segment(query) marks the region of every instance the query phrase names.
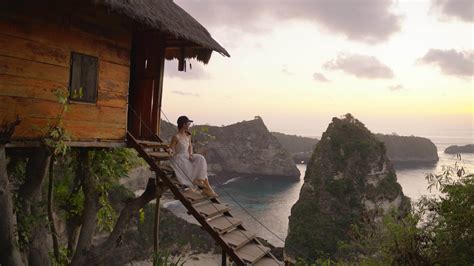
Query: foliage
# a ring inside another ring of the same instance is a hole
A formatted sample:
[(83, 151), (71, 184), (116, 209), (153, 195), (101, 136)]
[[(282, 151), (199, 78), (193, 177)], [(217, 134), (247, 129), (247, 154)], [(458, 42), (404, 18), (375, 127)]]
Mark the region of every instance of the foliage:
[[(114, 191), (118, 184), (119, 179), (127, 176), (129, 170), (140, 165), (143, 165), (143, 161), (139, 158), (134, 150), (123, 148), (117, 148), (108, 150), (104, 149), (98, 150), (91, 150), (89, 153), (91, 164), (92, 172), (97, 182), (97, 189), (99, 192), (99, 204), (100, 208), (97, 215), (98, 219), (98, 230), (110, 232), (113, 228), (117, 217), (116, 211), (112, 206), (110, 202), (110, 191)], [(80, 184), (75, 184), (75, 179), (77, 163), (77, 149), (71, 149), (62, 157), (58, 159), (55, 173), (56, 179), (54, 186), (54, 192), (55, 204), (61, 211), (63, 218), (68, 219), (81, 216), (83, 211), (84, 199), (84, 194)]]
[(125, 148), (116, 148), (118, 149), (104, 150), (93, 150), (89, 152), (89, 158), (92, 164), (92, 172), (97, 181), (98, 185), (97, 189), (100, 195), (99, 200), (100, 208), (97, 215), (98, 221), (98, 230), (111, 232), (117, 218), (117, 213), (111, 205), (109, 199), (109, 192), (115, 184), (117, 184), (119, 179), (127, 176), (128, 173), (132, 168), (143, 164), (142, 160), (138, 158), (137, 154), (134, 150)]
[(160, 251), (154, 255), (153, 258), (154, 263), (152, 264), (155, 266), (183, 266), (186, 261), (181, 257), (173, 258), (171, 254), (167, 251)]
[(64, 219), (70, 219), (76, 216), (81, 216), (83, 211), (84, 197), (82, 190), (78, 184), (74, 184), (75, 172), (77, 165), (77, 155), (75, 149), (70, 149), (64, 157), (57, 158), (57, 163), (55, 169), (55, 180), (53, 189), (55, 204), (59, 209)]
[(17, 225), (16, 232), (18, 239), (19, 246), (22, 251), (27, 249), (31, 239), (31, 230), (41, 225), (44, 220), (45, 215), (41, 215), (25, 214), (25, 211), (17, 206), (16, 205), (17, 215), (22, 217), (22, 219), (19, 219)]
[(361, 264), (372, 264), (378, 262), (385, 265), (471, 265), (474, 261), (474, 175), (469, 173), (458, 160), (453, 166), (444, 166), (441, 174), (429, 174), (426, 178), (428, 182), (428, 190), (436, 186), (442, 194), (436, 197), (423, 197), (415, 203), (415, 207), (408, 216), (400, 216), (397, 212), (392, 212), (385, 216), (381, 225), (373, 227), (364, 227), (354, 230), (354, 241), (350, 243), (342, 243), (339, 249), (340, 253), (339, 257), (341, 261), (356, 261)]
[(66, 143), (70, 138), (69, 134), (65, 129), (63, 125), (63, 118), (65, 113), (69, 111), (70, 106), (68, 100), (69, 96), (69, 92), (67, 90), (58, 88), (52, 91), (61, 106), (61, 110), (60, 111), (53, 121), (49, 122), (47, 127), (39, 130), (42, 137), (42, 144), (49, 148), (54, 156), (63, 156), (66, 154), (68, 147)]
[(295, 266), (324, 266), (337, 265), (336, 262), (330, 259), (324, 259), (322, 258), (318, 259), (311, 263), (309, 263), (303, 259), (300, 258), (296, 261)]
[(66, 247), (62, 246), (59, 249), (59, 258), (55, 258), (53, 254), (51, 252), (50, 255), (52, 266), (62, 266), (69, 265), (71, 262), (70, 258), (68, 256), (68, 251)]

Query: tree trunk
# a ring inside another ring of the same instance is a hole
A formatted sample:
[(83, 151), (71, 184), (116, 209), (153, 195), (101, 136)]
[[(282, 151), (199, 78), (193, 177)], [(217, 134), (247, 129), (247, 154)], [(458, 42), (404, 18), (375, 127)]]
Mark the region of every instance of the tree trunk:
[(77, 194), (81, 193), (82, 182), (81, 180), (82, 176), (82, 171), (78, 171), (76, 168), (76, 172), (73, 184), (68, 201), (71, 203), (69, 206), (65, 206), (66, 210), (70, 213), (66, 222), (67, 238), (67, 242), (68, 258), (72, 259), (75, 253), (79, 236), (81, 225), (81, 216), (76, 213), (72, 214), (71, 212), (72, 201), (77, 195)]
[(12, 195), (10, 190), (8, 177), (6, 164), (5, 145), (6, 144), (0, 143), (0, 218), (0, 249), (2, 254), (0, 257), (0, 265), (24, 265), (19, 249), (17, 240), (15, 236), (15, 228), (12, 199)]
[(97, 214), (99, 210), (99, 193), (97, 187), (97, 182), (91, 170), (91, 164), (89, 156), (88, 149), (82, 149), (79, 151), (78, 162), (78, 169), (77, 169), (82, 177), (82, 185), (85, 198), (84, 205), (84, 209), (82, 217), (82, 225), (75, 253), (72, 260), (71, 265), (83, 265), (82, 262), (84, 259), (87, 251), (91, 246), (97, 223)]
[(158, 184), (156, 188), (156, 202), (155, 206), (154, 223), (154, 256), (156, 256), (158, 252), (159, 246), (159, 235), (160, 215), (160, 200), (164, 190), (164, 185), (162, 184)]
[[(27, 249), (27, 254), (29, 265), (51, 265), (49, 254), (48, 243), (48, 235), (46, 213), (42, 199), (41, 186), (48, 173), (48, 169), (51, 157), (51, 155), (45, 147), (34, 148), (30, 155), (28, 161), (26, 168), (26, 178), (25, 183), (20, 186), (18, 193), (18, 198), (21, 210), (17, 213), (18, 223), (28, 223), (31, 227), (29, 232), (22, 232), (29, 235)], [(26, 222), (32, 217), (34, 217), (34, 223)]]
[(59, 261), (59, 248), (58, 237), (54, 218), (53, 203), (53, 197), (54, 175), (54, 159), (51, 159), (50, 162), (49, 170), (48, 191), (48, 196), (47, 207), (49, 224), (53, 245), (53, 253), (56, 260), (57, 261)]

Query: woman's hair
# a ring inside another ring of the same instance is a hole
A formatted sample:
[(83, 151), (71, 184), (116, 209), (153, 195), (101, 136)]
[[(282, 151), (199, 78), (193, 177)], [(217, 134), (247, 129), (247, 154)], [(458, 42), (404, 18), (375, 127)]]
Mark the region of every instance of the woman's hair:
[[(185, 123), (178, 123), (177, 128), (178, 126), (178, 130), (179, 130), (183, 127)], [(187, 130), (186, 129), (185, 133), (190, 136), (192, 134)]]

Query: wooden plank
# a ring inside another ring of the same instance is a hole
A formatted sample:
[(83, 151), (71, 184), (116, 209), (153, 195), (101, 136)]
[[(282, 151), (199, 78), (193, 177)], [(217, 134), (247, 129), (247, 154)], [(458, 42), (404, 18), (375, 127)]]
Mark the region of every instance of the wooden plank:
[(197, 206), (194, 208), (202, 215), (207, 218), (210, 218), (228, 211), (231, 210), (229, 206), (217, 203), (210, 202), (199, 206)]
[(263, 257), (254, 264), (256, 266), (280, 266), (284, 264), (280, 262), (275, 260), (275, 259), (268, 257)]
[(124, 109), (127, 107), (128, 99), (128, 95), (123, 93), (112, 92), (108, 91), (100, 91), (99, 90), (98, 95), (97, 105), (102, 106), (115, 107), (119, 108)]
[(249, 243), (244, 246), (236, 251), (236, 254), (241, 258), (251, 263), (254, 263), (267, 254), (270, 250), (270, 249), (262, 245), (261, 245), (254, 243)]
[(124, 140), (126, 135), (126, 128), (119, 125), (114, 125), (110, 123), (100, 123), (85, 121), (65, 121), (64, 124), (65, 128), (69, 131), (72, 139), (88, 139), (92, 138), (99, 139), (117, 139)]
[[(64, 121), (63, 125), (72, 140), (89, 139), (99, 139), (120, 140), (124, 140), (126, 132), (125, 128), (113, 123), (101, 123), (86, 121)], [(23, 117), (21, 123), (16, 128), (12, 139), (35, 139), (43, 135), (45, 131), (47, 131), (48, 127), (54, 123), (52, 119), (28, 117)]]
[(157, 148), (167, 148), (169, 147), (169, 143), (160, 142), (154, 141), (141, 140), (137, 140), (138, 143), (143, 146)]
[(168, 160), (170, 159), (170, 155), (166, 152), (149, 152), (148, 155), (152, 157), (154, 159), (159, 161)]
[(12, 57), (34, 61), (46, 63), (67, 67), (69, 66), (70, 54), (69, 50), (62, 47), (51, 46), (47, 44), (12, 36), (0, 33), (0, 54)]
[(31, 61), (27, 60), (4, 56), (0, 55), (0, 74), (9, 75), (42, 80), (53, 81), (68, 84), (69, 80), (69, 67), (65, 67)]
[(192, 190), (193, 189), (189, 189), (187, 190), (186, 190), (182, 193), (190, 202), (194, 204), (202, 202), (211, 199), (205, 195), (204, 195), (198, 191)]
[(104, 77), (101, 75), (99, 75), (99, 91), (108, 91), (121, 93), (126, 94), (128, 94), (129, 87), (128, 80), (126, 81), (120, 81), (116, 80), (112, 77)]
[(131, 33), (125, 33), (125, 42), (118, 38), (111, 40), (106, 40), (101, 36), (84, 33), (81, 31), (71, 29), (70, 25), (62, 25), (52, 22), (46, 22), (37, 18), (27, 17), (16, 14), (14, 17), (0, 17), (0, 32), (9, 35), (57, 47), (59, 43), (61, 48), (66, 49), (66, 51), (74, 51), (92, 55), (101, 58), (106, 61), (112, 62), (126, 66), (130, 65)]
[(114, 40), (114, 43), (122, 47), (130, 47), (132, 39), (130, 32), (131, 33), (133, 29), (134, 22), (133, 22), (125, 16), (114, 14), (103, 8), (97, 6), (85, 8), (71, 15), (71, 29), (78, 32), (91, 35), (98, 39), (108, 41)]
[(45, 99), (46, 100), (57, 101), (57, 97), (53, 93), (54, 90), (60, 88), (67, 88), (67, 83), (63, 82), (64, 83), (59, 82), (29, 78), (24, 77), (0, 74), (0, 95), (5, 96), (13, 96), (29, 98)]
[(130, 69), (128, 66), (124, 66), (117, 64), (105, 61), (101, 61), (100, 63), (99, 74), (99, 78), (107, 80), (111, 79), (117, 81), (125, 82), (129, 83), (130, 73)]
[[(54, 118), (61, 112), (62, 107), (58, 102), (36, 99), (4, 96), (0, 96), (0, 112), (13, 114), (14, 115), (18, 114), (22, 117)], [(113, 123), (124, 126), (126, 123), (126, 108), (119, 108), (102, 106), (98, 106), (90, 104), (71, 103), (68, 111), (64, 115), (64, 120), (79, 121), (88, 121), (102, 123)]]
[(208, 221), (209, 225), (221, 234), (239, 226), (243, 223), (240, 219), (224, 215), (219, 217), (215, 218), (210, 221)]
[(221, 236), (221, 237), (226, 243), (230, 245), (236, 249), (240, 248), (251, 241), (256, 237), (256, 234), (250, 232), (245, 230), (237, 229), (232, 231)]

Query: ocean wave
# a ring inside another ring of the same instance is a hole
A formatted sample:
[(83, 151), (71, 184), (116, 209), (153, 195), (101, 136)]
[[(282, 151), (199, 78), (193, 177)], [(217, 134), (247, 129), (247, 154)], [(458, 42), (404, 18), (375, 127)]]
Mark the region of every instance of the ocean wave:
[(162, 205), (164, 208), (175, 207), (176, 205), (180, 205), (181, 204), (179, 200), (175, 200), (167, 202)]
[(222, 185), (226, 185), (234, 182), (242, 178), (243, 177), (234, 177), (236, 178), (232, 178), (223, 183), (222, 184)]

